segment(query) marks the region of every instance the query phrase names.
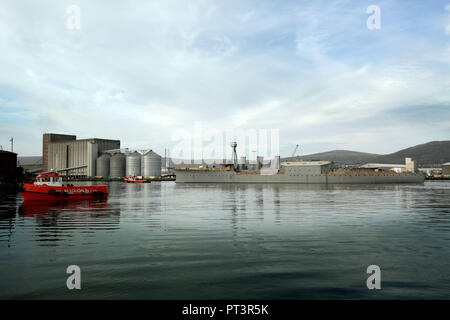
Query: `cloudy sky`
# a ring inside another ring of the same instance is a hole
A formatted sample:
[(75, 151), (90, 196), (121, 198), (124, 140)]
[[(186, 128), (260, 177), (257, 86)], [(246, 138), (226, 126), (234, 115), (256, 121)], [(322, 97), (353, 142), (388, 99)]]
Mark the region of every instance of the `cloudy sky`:
[[(434, 140), (450, 140), (450, 1), (242, 1), (170, 1), (90, 1), (0, 0), (0, 145), (9, 150), (9, 137), (15, 138), (15, 151), (22, 155), (41, 155), (41, 134), (47, 132), (74, 134), (81, 138), (93, 137), (119, 139), (126, 148), (152, 148), (161, 153), (174, 146), (173, 132), (180, 129), (192, 130), (194, 123), (221, 130), (238, 129), (279, 129), (281, 155), (290, 155), (297, 143), (301, 145), (301, 154), (340, 149), (379, 153), (390, 153), (406, 147)], [(368, 29), (366, 21), (372, 14), (365, 11), (371, 4), (380, 7), (380, 29)], [(73, 28), (74, 11), (68, 11), (70, 4), (80, 8), (80, 28)]]

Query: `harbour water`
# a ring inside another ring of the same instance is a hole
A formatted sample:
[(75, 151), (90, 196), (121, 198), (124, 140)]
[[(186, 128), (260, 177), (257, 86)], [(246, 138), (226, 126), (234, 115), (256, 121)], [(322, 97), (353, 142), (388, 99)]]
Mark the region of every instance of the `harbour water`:
[[(24, 204), (19, 193), (3, 195), (0, 201), (0, 299), (311, 299), (450, 299), (450, 181), (429, 181), (418, 185), (288, 185), (176, 184), (172, 182), (155, 182), (144, 184), (109, 183), (110, 196), (107, 200)], [(81, 270), (81, 290), (67, 290), (68, 265), (78, 265)], [(378, 265), (381, 270), (381, 290), (367, 290), (368, 265)]]

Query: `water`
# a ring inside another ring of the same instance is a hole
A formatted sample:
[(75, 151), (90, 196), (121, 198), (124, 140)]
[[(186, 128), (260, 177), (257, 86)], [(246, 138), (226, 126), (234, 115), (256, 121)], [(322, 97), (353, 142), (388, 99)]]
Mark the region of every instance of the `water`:
[[(27, 299), (109, 299), (114, 298), (169, 299), (387, 299), (450, 298), (450, 182), (427, 182), (423, 185), (343, 185), (337, 186), (176, 184), (172, 182), (154, 182), (150, 184), (125, 184), (109, 183), (110, 195), (108, 201), (82, 201), (47, 204), (24, 204), (20, 194), (3, 195), (0, 205), (0, 298)], [(381, 268), (381, 290), (368, 290), (366, 268), (373, 263)], [(68, 290), (66, 269), (70, 264), (81, 267), (81, 290)]]

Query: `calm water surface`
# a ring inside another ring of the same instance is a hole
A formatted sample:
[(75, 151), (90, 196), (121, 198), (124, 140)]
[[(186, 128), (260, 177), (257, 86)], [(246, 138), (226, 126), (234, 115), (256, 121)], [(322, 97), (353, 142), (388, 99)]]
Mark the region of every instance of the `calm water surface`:
[[(24, 203), (20, 194), (3, 195), (0, 201), (0, 298), (48, 299), (96, 298), (197, 299), (245, 298), (258, 299), (353, 299), (368, 298), (385, 299), (450, 298), (450, 182), (427, 182), (422, 185), (365, 185), (345, 186), (177, 184), (170, 182), (135, 184), (109, 183), (110, 195), (108, 201), (82, 201), (54, 203)], [(366, 268), (373, 264), (381, 267), (382, 289), (377, 292), (366, 288)], [(67, 290), (67, 265), (78, 265), (81, 269), (81, 290)]]

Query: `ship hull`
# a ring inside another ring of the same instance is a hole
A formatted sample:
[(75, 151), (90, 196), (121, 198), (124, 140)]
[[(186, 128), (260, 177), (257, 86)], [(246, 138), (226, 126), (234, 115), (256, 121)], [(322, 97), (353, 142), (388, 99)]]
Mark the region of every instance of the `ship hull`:
[(425, 178), (423, 174), (419, 173), (376, 173), (370, 174), (366, 173), (362, 174), (355, 173), (337, 174), (320, 174), (300, 175), (278, 174), (271, 175), (251, 174), (239, 174), (233, 171), (204, 171), (182, 170), (176, 170), (176, 182), (181, 183), (257, 183), (284, 184), (288, 183), (297, 184), (376, 184), (399, 183), (423, 183)]
[(149, 181), (145, 180), (134, 180), (126, 179), (125, 177), (124, 182), (127, 183), (146, 183)]

